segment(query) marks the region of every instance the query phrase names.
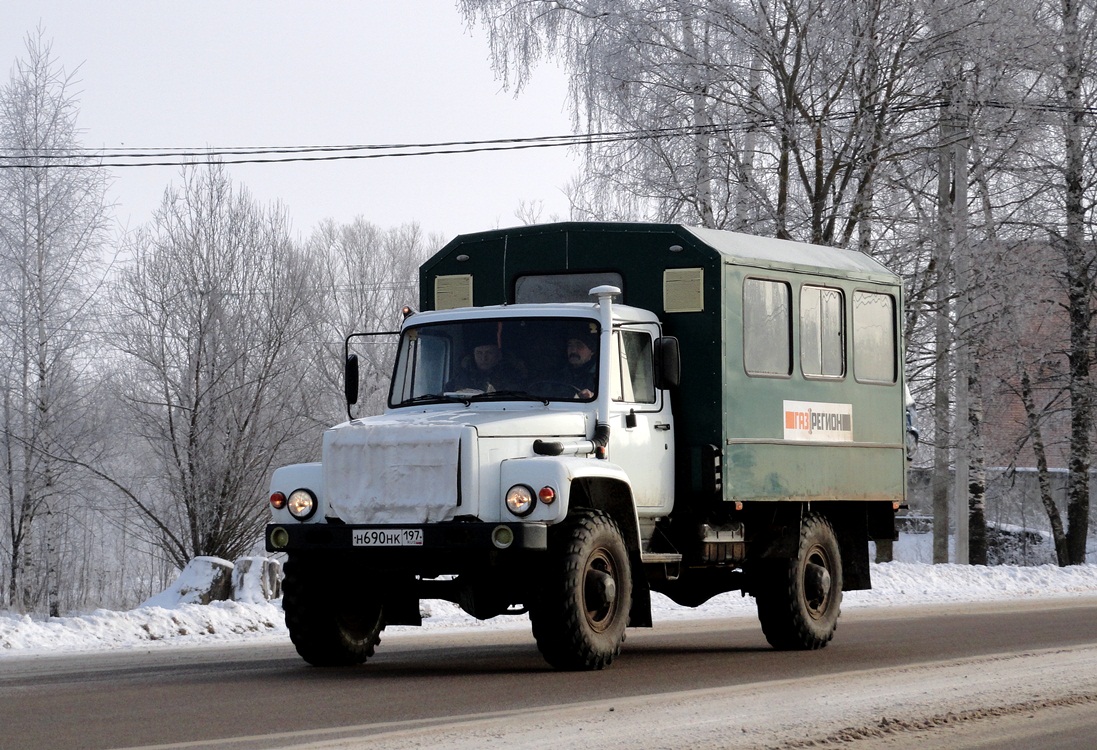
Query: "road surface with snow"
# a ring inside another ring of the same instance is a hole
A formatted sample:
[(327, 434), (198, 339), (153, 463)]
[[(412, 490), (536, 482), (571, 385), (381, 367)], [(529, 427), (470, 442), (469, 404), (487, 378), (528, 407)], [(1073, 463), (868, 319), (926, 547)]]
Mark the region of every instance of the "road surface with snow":
[[(0, 660), (9, 656), (72, 651), (158, 647), (288, 638), (279, 602), (219, 602), (209, 605), (175, 604), (161, 595), (151, 600), (162, 606), (147, 606), (124, 612), (99, 610), (85, 614), (54, 618), (0, 613)], [(872, 565), (873, 590), (848, 592), (843, 597), (843, 611), (864, 607), (883, 607), (969, 602), (988, 602), (1097, 595), (1097, 565), (1039, 567), (935, 565), (899, 562)], [(693, 609), (678, 606), (658, 594), (652, 594), (655, 622), (754, 614), (754, 599), (729, 592)], [(500, 617), (487, 621), (475, 621), (449, 602), (424, 601), (424, 628), (391, 627), (387, 632), (427, 632), (439, 628), (503, 628), (526, 627), (527, 617)]]
[[(226, 739), (250, 734), (229, 724), (208, 747), (406, 747), (435, 746), (482, 748), (586, 747), (595, 739), (600, 748), (697, 747), (849, 747), (980, 746), (963, 742), (965, 732), (982, 739), (993, 725), (996, 747), (1009, 747), (1011, 741), (1048, 747), (1055, 732), (1066, 732), (1064, 748), (1097, 731), (1097, 633), (1056, 648), (1033, 647), (937, 659), (929, 652), (903, 668), (842, 667), (824, 678), (797, 675), (786, 679), (744, 680), (698, 690), (669, 686), (649, 694), (539, 702), (530, 710), (449, 714), (445, 708), (431, 721), (357, 728), (345, 718), (320, 733), (250, 731), (251, 740)], [(199, 663), (210, 646), (273, 648), (281, 655), (275, 673), (317, 674), (292, 658), (286, 660), (288, 638), (277, 601), (222, 602), (209, 605), (181, 604), (162, 594), (145, 606), (126, 612), (99, 611), (55, 619), (0, 613), (0, 665), (7, 661), (9, 677), (0, 681), (0, 701), (16, 712), (20, 701), (83, 678), (85, 667), (63, 666), (89, 652), (163, 653), (178, 670), (191, 659)], [(1094, 611), (1076, 630), (1097, 629), (1097, 566), (987, 567), (891, 563), (872, 566), (873, 590), (846, 593), (837, 644), (857, 636), (849, 624), (863, 617), (904, 619), (940, 607), (959, 613), (996, 606), (1009, 624), (1011, 610), (1037, 609), (1036, 623), (1044, 621), (1040, 612), (1090, 606)], [(489, 643), (525, 643), (529, 625), (525, 616), (477, 622), (447, 602), (429, 601), (424, 628), (390, 628), (379, 652), (377, 667), (384, 663), (386, 645), (398, 659), (400, 650), (465, 636)], [(680, 608), (659, 595), (653, 597), (656, 631), (706, 629), (705, 619), (737, 622), (754, 637), (754, 600), (726, 593), (695, 609)], [(72, 714), (79, 715), (86, 690), (82, 685), (69, 693)], [(639, 655), (644, 631), (635, 631), (621, 659), (629, 659), (630, 644)], [(17, 711), (30, 724), (28, 736), (35, 736), (38, 711)], [(181, 676), (170, 670), (163, 675), (164, 691)], [(54, 664), (57, 684), (39, 682)], [(519, 646), (515, 659), (535, 657), (528, 646)], [(66, 696), (46, 693), (41, 696), (47, 706)], [(546, 679), (518, 671), (523, 684)], [(126, 669), (120, 686), (102, 684), (102, 690), (125, 690)], [(581, 685), (600, 678), (566, 675)], [(207, 718), (182, 714), (174, 718), (196, 722)], [(603, 676), (626, 673), (618, 663)], [(99, 747), (131, 746), (123, 741)], [(934, 651), (933, 640), (921, 648)]]
[(656, 748), (919, 747), (1072, 748), (1088, 746), (1097, 728), (1097, 597), (1077, 590), (1055, 598), (1021, 596), (1020, 578), (1012, 576), (995, 601), (850, 607), (844, 612), (834, 644), (820, 652), (780, 652), (769, 649), (752, 612), (702, 617), (661, 617), (654, 628), (632, 630), (620, 660), (603, 672), (554, 672), (539, 657), (527, 623), (474, 627), (439, 612), (433, 627), (386, 633), (377, 656), (364, 667), (328, 670), (306, 667), (285, 639), (270, 634), (218, 644), (215, 635), (179, 637), (190, 642), (183, 648), (136, 646), (81, 654), (63, 651), (0, 659), (0, 747), (113, 748), (411, 748), (434, 747), (512, 750), (543, 747), (614, 750)]

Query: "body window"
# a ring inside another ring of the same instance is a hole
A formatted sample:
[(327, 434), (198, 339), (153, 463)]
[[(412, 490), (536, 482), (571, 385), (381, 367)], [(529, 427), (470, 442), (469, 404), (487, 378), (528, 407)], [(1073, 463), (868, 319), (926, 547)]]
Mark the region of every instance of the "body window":
[(807, 376), (839, 378), (845, 375), (845, 347), (844, 302), (843, 293), (837, 289), (806, 285), (801, 288), (800, 309), (800, 344), (802, 373)]
[(869, 382), (890, 384), (896, 382), (897, 358), (895, 312), (894, 298), (887, 294), (864, 292), (854, 292), (853, 302), (854, 354), (854, 373), (857, 380)]
[(610, 285), (624, 289), (621, 273), (611, 272), (553, 274), (522, 276), (517, 279), (515, 287), (515, 303), (570, 302), (590, 302), (589, 292), (592, 288), (603, 285)]
[(751, 375), (787, 376), (791, 373), (790, 320), (790, 289), (788, 283), (756, 279), (745, 279), (743, 289), (744, 360), (746, 372)]

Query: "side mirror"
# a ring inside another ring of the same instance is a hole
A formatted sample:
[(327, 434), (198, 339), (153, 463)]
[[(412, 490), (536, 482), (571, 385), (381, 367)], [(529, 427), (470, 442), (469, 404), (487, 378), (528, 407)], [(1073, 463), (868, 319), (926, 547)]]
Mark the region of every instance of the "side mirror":
[(351, 354), (346, 357), (344, 377), (345, 381), (344, 386), (345, 395), (348, 406), (356, 404), (358, 400), (359, 384), (359, 362), (357, 354)]
[(658, 389), (676, 388), (680, 383), (681, 368), (679, 343), (676, 337), (666, 336), (656, 339), (654, 351), (655, 377), (655, 384)]

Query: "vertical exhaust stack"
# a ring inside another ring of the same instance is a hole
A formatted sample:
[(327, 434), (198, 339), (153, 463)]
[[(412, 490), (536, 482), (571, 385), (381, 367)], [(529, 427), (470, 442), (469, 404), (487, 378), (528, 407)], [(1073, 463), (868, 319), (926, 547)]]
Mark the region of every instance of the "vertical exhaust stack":
[(608, 381), (611, 363), (611, 346), (613, 311), (612, 306), (612, 297), (621, 294), (621, 288), (609, 285), (601, 285), (590, 290), (590, 296), (595, 297), (599, 312), (600, 331), (599, 348), (599, 389), (596, 404), (596, 426), (592, 440), (597, 458), (608, 458), (609, 425), (608, 418), (610, 411), (611, 396)]

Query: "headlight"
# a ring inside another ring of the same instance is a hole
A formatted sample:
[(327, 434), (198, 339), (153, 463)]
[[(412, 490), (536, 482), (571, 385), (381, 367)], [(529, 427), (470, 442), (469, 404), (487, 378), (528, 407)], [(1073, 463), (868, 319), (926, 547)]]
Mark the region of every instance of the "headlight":
[(308, 519), (315, 513), (317, 506), (316, 498), (308, 489), (297, 489), (290, 494), (286, 504), (291, 514), (297, 519), (302, 521)]
[(518, 516), (525, 516), (532, 512), (534, 505), (534, 497), (531, 489), (523, 485), (514, 485), (506, 494), (505, 502), (508, 509), (514, 514)]

